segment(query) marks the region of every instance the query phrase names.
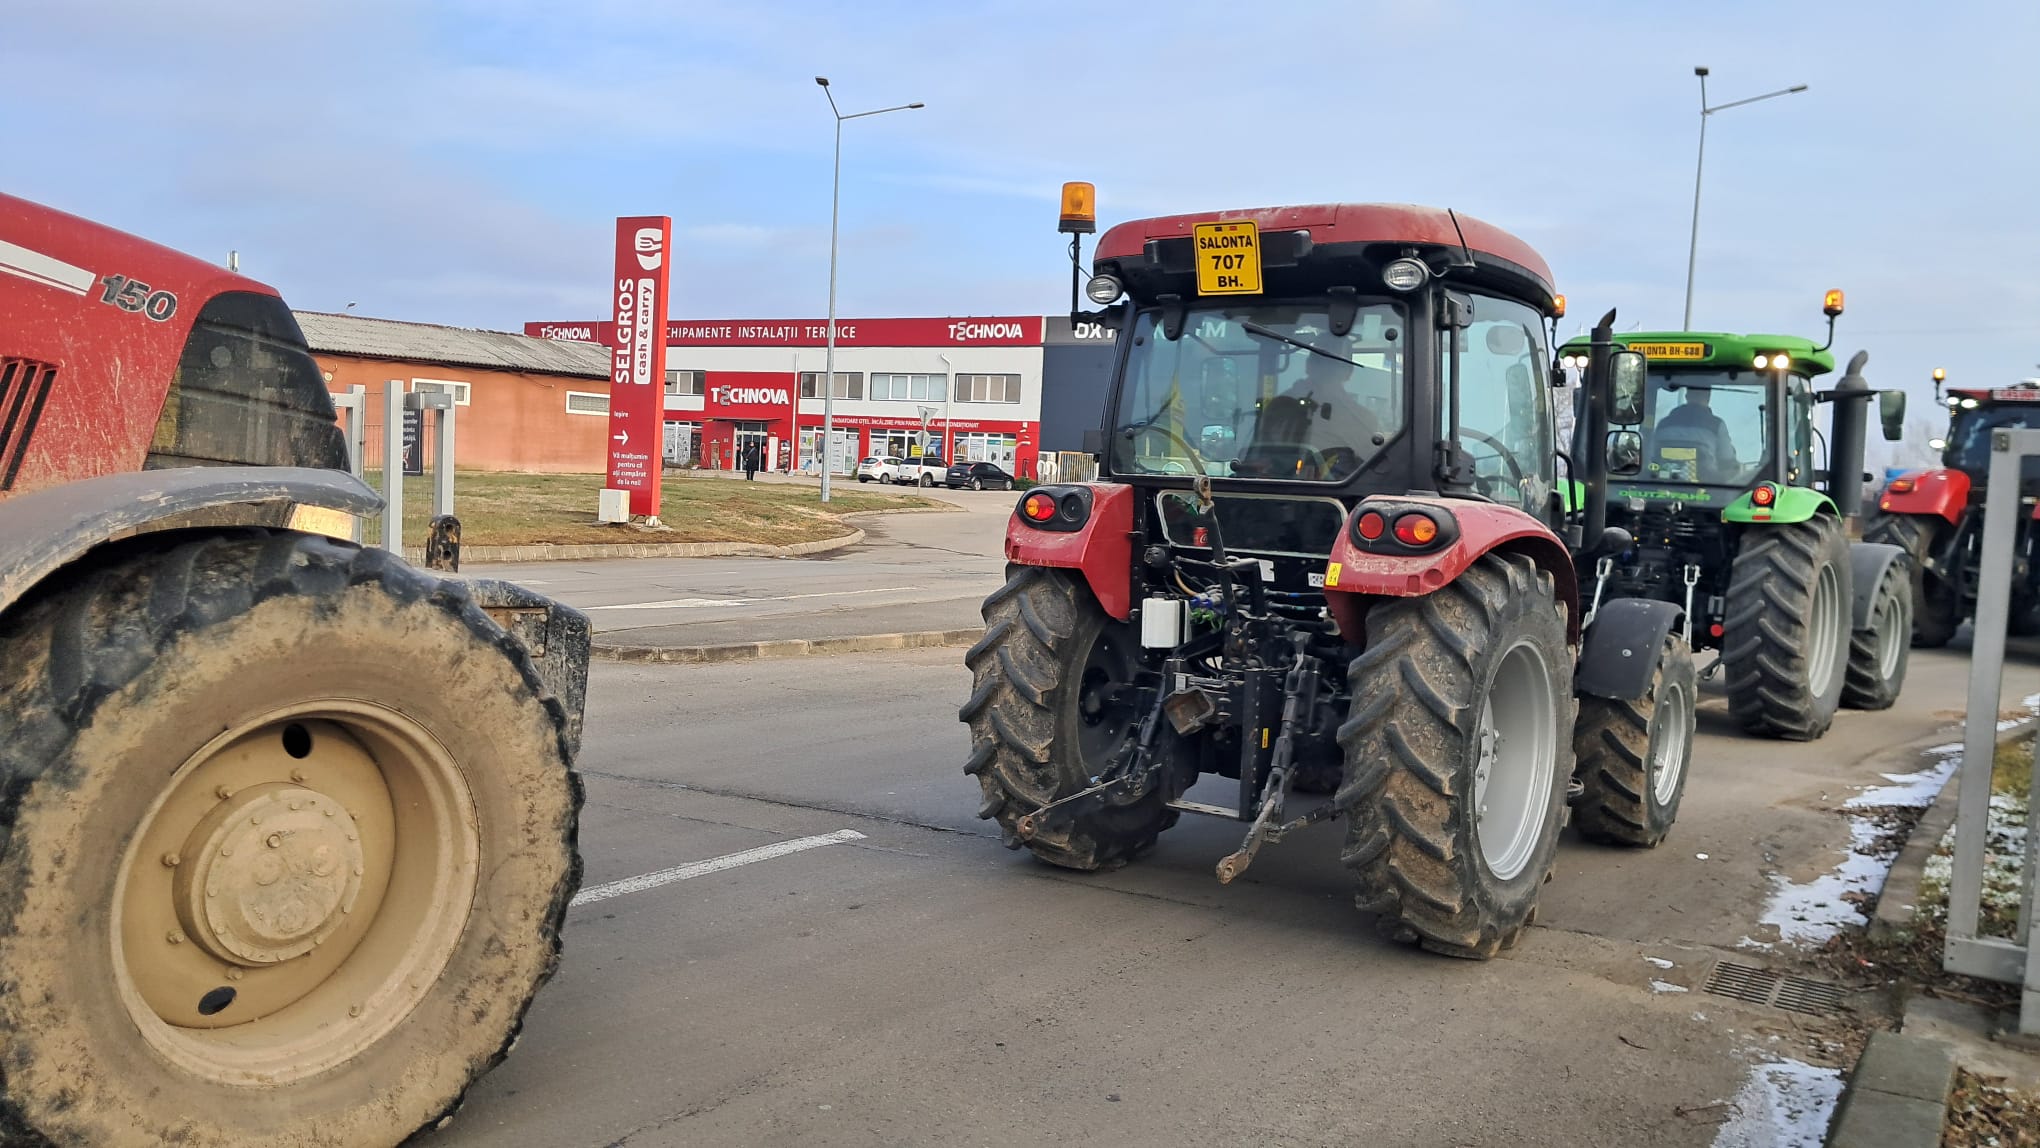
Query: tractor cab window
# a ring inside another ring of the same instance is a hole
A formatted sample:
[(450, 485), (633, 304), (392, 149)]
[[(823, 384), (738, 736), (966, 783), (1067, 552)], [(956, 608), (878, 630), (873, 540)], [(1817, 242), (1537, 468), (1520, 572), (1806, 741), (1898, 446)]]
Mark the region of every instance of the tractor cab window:
[(1332, 483), (1344, 482), (1371, 462), (1402, 429), (1405, 419), (1404, 361), (1408, 350), (1407, 323), (1398, 307), (1387, 303), (1362, 305), (1347, 334), (1333, 336), (1324, 303), (1289, 305), (1212, 306), (1188, 308), (1178, 338), (1168, 338), (1159, 312), (1145, 311), (1137, 319), (1120, 394), (1110, 457), (1115, 473), (1252, 478), (1281, 481)]
[(1635, 474), (1644, 482), (1745, 486), (1757, 476), (1770, 448), (1769, 432), (1768, 381), (1754, 371), (1650, 371), (1644, 421), (1640, 428), (1643, 454)]
[[(1946, 466), (1967, 471), (1980, 482), (1985, 481), (1991, 463), (1991, 431), (2003, 429), (2040, 429), (2040, 404), (2003, 404), (1954, 409), (1943, 461)], [(2021, 484), (2030, 493), (2040, 482), (2040, 459), (2029, 458), (2022, 463)]]
[[(1487, 497), (1541, 513), (1550, 505), (1555, 459), (1550, 391), (1542, 365), (1546, 360), (1540, 315), (1522, 303), (1486, 296), (1472, 296), (1472, 325), (1456, 332), (1460, 369), (1460, 448), (1472, 463), (1475, 488)], [(1440, 426), (1444, 426), (1451, 347), (1444, 342), (1448, 332), (1440, 331)]]

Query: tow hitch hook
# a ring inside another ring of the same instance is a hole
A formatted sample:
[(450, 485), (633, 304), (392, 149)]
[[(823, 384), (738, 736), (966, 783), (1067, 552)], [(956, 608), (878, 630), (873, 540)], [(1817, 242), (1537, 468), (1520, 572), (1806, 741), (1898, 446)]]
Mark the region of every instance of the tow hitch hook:
[(1261, 845), (1278, 840), (1285, 832), (1313, 819), (1306, 818), (1290, 825), (1278, 827), (1292, 767), (1296, 734), (1314, 707), (1319, 681), (1318, 660), (1305, 652), (1307, 636), (1297, 633), (1293, 638), (1296, 654), (1285, 681), (1285, 698), (1279, 734), (1273, 750), (1269, 775), (1264, 785), (1264, 796), (1258, 813), (1237, 851), (1223, 858), (1216, 866), (1216, 876), (1221, 884), (1228, 884), (1247, 869)]

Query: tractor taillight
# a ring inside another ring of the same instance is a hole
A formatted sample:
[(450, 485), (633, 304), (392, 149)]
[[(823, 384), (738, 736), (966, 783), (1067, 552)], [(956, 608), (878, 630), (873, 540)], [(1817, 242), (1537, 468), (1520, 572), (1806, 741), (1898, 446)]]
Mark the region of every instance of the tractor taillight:
[(1437, 539), (1439, 531), (1437, 522), (1425, 513), (1411, 512), (1399, 516), (1394, 523), (1393, 532), (1396, 539), (1407, 546), (1426, 546)]
[(1887, 492), (1898, 494), (1908, 493), (1914, 490), (1917, 484), (1915, 480), (1908, 477), (1904, 477), (1892, 481), (1887, 488)]
[(1024, 499), (1021, 506), (1023, 516), (1034, 522), (1046, 522), (1052, 520), (1057, 512), (1056, 500), (1051, 496), (1041, 493), (1032, 493)]
[(1357, 532), (1364, 539), (1371, 541), (1379, 539), (1386, 529), (1386, 523), (1382, 515), (1373, 511), (1369, 511), (1361, 515), (1356, 525)]
[(1756, 506), (1769, 507), (1775, 503), (1777, 495), (1776, 489), (1767, 483), (1756, 487), (1752, 493), (1752, 501)]

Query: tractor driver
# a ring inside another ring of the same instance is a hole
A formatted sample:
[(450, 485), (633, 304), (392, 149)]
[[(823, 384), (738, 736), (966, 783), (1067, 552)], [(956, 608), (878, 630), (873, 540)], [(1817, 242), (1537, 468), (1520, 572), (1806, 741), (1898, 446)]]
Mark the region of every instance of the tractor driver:
[(1364, 406), (1350, 386), (1357, 372), (1370, 376), (1381, 372), (1361, 368), (1348, 358), (1346, 340), (1325, 337), (1307, 340), (1315, 350), (1295, 352), (1305, 360), (1301, 377), (1282, 392), (1263, 403), (1252, 444), (1235, 466), (1236, 473), (1287, 477), (1284, 470), (1314, 481), (1340, 481), (1352, 474), (1373, 453), (1380, 428), (1378, 417)]
[(1677, 445), (1690, 445), (1700, 450), (1697, 480), (1703, 482), (1723, 483), (1736, 481), (1741, 470), (1731, 434), (1725, 422), (1711, 410), (1711, 387), (1683, 386), (1683, 401), (1658, 419), (1655, 437), (1660, 450)]

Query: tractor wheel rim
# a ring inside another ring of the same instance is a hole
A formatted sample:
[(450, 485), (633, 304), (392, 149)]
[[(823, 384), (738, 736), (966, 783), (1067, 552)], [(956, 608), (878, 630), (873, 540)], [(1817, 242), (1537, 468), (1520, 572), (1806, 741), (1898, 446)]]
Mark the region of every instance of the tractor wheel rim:
[(1693, 702), (1682, 685), (1674, 682), (1664, 684), (1655, 707), (1650, 725), (1651, 780), (1652, 794), (1656, 804), (1661, 807), (1669, 803), (1678, 791), (1685, 766), (1689, 741), (1688, 734), (1693, 725)]
[(116, 990), (140, 1032), (158, 1054), (200, 1079), (231, 1085), (276, 1084), (317, 1074), (344, 1063), (397, 1027), (434, 985), (461, 940), (477, 892), (480, 862), (477, 806), (458, 765), (437, 739), (410, 717), (366, 702), (334, 700), (290, 707), (238, 725), (212, 741), (173, 772), (126, 849), (115, 887), (112, 938)]
[(1081, 671), (1077, 699), (1077, 736), (1078, 748), (1087, 774), (1093, 774), (1109, 763), (1132, 730), (1133, 705), (1123, 697), (1111, 698), (1106, 694), (1115, 687), (1130, 686), (1133, 676), (1132, 658), (1120, 638), (1109, 628), (1100, 632), (1087, 655)]
[(1556, 758), (1557, 707), (1544, 654), (1527, 638), (1504, 651), (1481, 707), (1474, 791), (1475, 829), (1482, 858), (1495, 877), (1505, 882), (1521, 874), (1537, 851), (1544, 829)]
[(1873, 623), (1877, 628), (1879, 680), (1888, 682), (1896, 673), (1900, 659), (1911, 637), (1910, 598), (1901, 585), (1898, 592), (1887, 592), (1881, 598)]
[(1846, 652), (1842, 643), (1844, 636), (1841, 615), (1842, 606), (1838, 575), (1832, 563), (1819, 567), (1813, 588), (1809, 624), (1809, 637), (1812, 645), (1809, 651), (1808, 682), (1810, 691), (1815, 698), (1825, 697)]

